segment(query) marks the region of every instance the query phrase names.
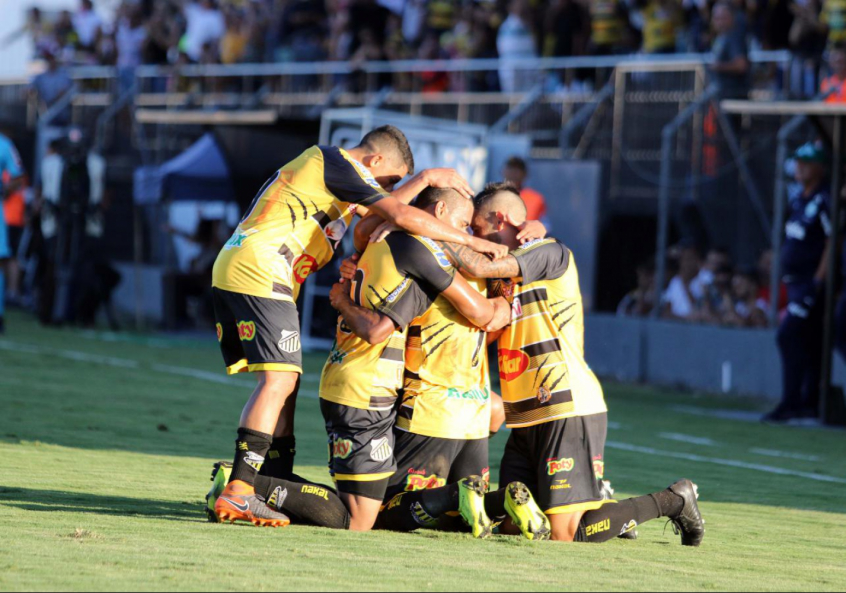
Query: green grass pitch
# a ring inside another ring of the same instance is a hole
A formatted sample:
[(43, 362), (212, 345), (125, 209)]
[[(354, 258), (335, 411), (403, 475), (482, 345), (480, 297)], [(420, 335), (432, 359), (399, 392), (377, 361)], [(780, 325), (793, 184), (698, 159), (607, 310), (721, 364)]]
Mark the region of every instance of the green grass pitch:
[[(236, 420), (250, 389), (250, 377), (224, 378), (214, 338), (202, 341), (44, 329), (14, 314), (0, 343), (0, 590), (462, 590), (808, 590), (846, 590), (846, 432), (833, 430), (771, 427), (743, 420), (745, 412), (761, 412), (761, 403), (606, 383), (611, 425), (605, 469), (619, 496), (644, 494), (665, 487), (680, 476), (697, 481), (708, 534), (701, 549), (682, 548), (671, 528), (658, 520), (640, 527), (640, 541), (615, 541), (602, 545), (534, 543), (504, 536), (480, 542), (464, 535), (427, 532), (358, 534), (295, 526), (278, 530), (207, 523), (201, 508), (213, 460), (230, 458)], [(326, 482), (326, 441), (316, 397), (317, 382), (325, 354), (310, 355), (297, 414), (298, 468), (308, 478)], [(492, 442), (492, 474), (495, 481), (505, 433)]]

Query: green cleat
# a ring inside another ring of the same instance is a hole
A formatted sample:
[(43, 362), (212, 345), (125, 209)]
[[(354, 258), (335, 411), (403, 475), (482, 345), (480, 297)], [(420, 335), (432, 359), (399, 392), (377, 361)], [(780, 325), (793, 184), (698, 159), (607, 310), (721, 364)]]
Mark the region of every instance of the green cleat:
[(205, 510), (208, 517), (209, 522), (217, 523), (221, 522), (215, 511), (215, 505), (220, 495), (224, 490), (229, 481), (233, 466), (230, 462), (221, 461), (214, 464), (211, 476), (212, 486), (205, 498), (206, 502)]
[(542, 541), (549, 540), (551, 536), (551, 526), (547, 517), (536, 503), (529, 489), (524, 483), (514, 482), (507, 486), (505, 502), (505, 508), (513, 523), (518, 527), (525, 538), (534, 541)]
[(458, 482), (459, 490), (459, 511), (466, 524), (471, 528), (474, 538), (485, 539), (491, 536), (493, 528), (492, 523), (485, 510), (484, 500), (487, 489), (485, 481), (480, 476), (471, 476)]

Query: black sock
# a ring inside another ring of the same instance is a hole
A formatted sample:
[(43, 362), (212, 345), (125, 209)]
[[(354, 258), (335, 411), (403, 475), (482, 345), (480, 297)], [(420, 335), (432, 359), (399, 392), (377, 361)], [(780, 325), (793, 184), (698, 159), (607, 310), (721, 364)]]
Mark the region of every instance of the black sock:
[(503, 522), (507, 514), (505, 507), (506, 489), (503, 489), (487, 493), (485, 496), (485, 510), (490, 519), (495, 523)]
[(335, 491), (325, 486), (308, 483), (300, 483), (258, 475), (255, 480), (256, 492), (266, 500), (268, 505), (288, 515), (297, 522), (322, 527), (345, 530), (349, 528), (350, 520), (349, 512)]
[(459, 490), (457, 484), (452, 484), (441, 488), (402, 493), (391, 499), (380, 514), (375, 528), (396, 531), (412, 531), (422, 527), (433, 527), (440, 518), (450, 512), (458, 511), (459, 505)]
[(271, 444), (272, 439), (271, 435), (244, 428), (239, 428), (236, 443), (236, 450), (230, 482), (240, 480), (252, 485), (265, 460), (265, 456)]
[(289, 480), (293, 478), (294, 459), (296, 454), (296, 440), (294, 436), (289, 436), (285, 437), (274, 437), (266, 456), (265, 462), (259, 475), (275, 478)]
[(644, 522), (662, 517), (673, 516), (679, 512), (683, 505), (683, 499), (668, 490), (662, 492), (616, 502), (609, 502), (598, 509), (586, 512), (581, 520), (575, 540), (582, 542), (601, 543), (615, 538), (635, 528)]

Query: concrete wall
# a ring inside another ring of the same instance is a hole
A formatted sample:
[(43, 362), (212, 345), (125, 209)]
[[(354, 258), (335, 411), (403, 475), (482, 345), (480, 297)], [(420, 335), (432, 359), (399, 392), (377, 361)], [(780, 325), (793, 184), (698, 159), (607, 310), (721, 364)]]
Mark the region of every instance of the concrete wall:
[[(781, 396), (781, 367), (774, 330), (742, 330), (650, 320), (622, 318), (604, 314), (590, 314), (586, 322), (586, 354), (588, 362), (598, 375), (625, 381), (632, 381), (713, 392), (752, 396), (778, 400)], [(846, 368), (838, 357), (835, 362), (835, 383), (846, 383)]]

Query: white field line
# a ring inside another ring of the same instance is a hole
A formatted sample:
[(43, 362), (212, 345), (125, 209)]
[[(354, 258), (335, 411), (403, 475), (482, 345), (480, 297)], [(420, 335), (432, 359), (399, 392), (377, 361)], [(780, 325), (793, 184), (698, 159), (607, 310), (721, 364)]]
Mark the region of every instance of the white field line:
[(846, 484), (846, 479), (815, 473), (795, 471), (772, 466), (744, 462), (736, 460), (716, 458), (693, 454), (658, 450), (648, 447), (642, 447), (614, 441), (609, 441), (606, 446), (610, 448), (660, 457), (664, 457), (737, 468), (756, 471), (778, 475), (799, 477), (816, 481), (841, 484)]
[(659, 438), (702, 446), (705, 447), (714, 447), (719, 446), (716, 442), (709, 438), (692, 436), (680, 433), (671, 433), (663, 432), (658, 434)]
[(756, 448), (752, 448), (748, 452), (755, 454), (773, 457), (815, 462), (820, 460), (820, 456), (788, 452), (768, 449)]
[[(148, 369), (155, 372), (196, 379), (221, 384), (243, 387), (255, 387), (255, 382), (251, 380), (228, 376), (222, 371), (218, 373), (197, 369), (156, 363), (144, 364), (138, 361), (94, 354), (77, 351), (22, 344), (6, 340), (0, 340), (0, 350), (44, 356), (50, 356), (78, 362), (97, 364), (117, 368), (132, 370), (143, 370)], [(308, 386), (315, 387), (319, 384), (319, 377), (312, 375), (303, 375), (303, 384)], [(301, 389), (300, 395), (308, 397), (317, 397), (313, 391)]]

